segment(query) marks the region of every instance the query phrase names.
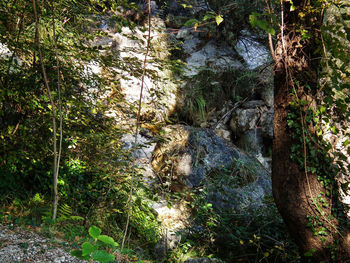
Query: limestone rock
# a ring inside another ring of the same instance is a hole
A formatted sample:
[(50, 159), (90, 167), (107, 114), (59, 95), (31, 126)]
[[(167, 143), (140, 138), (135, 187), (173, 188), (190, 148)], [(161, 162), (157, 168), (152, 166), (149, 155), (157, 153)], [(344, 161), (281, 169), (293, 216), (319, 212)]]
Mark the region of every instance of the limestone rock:
[(172, 125), (174, 126), (169, 126), (164, 129), (167, 138), (165, 142), (157, 146), (155, 154), (152, 163), (154, 168), (164, 172), (168, 172), (167, 167), (163, 167), (164, 162), (172, 163), (172, 167), (169, 176), (184, 183), (189, 187), (197, 187), (205, 178), (207, 173), (212, 169), (222, 167), (227, 167), (230, 165), (234, 158), (240, 158), (240, 154), (244, 154), (237, 148), (231, 148), (210, 129), (196, 128), (188, 126), (178, 125)]
[(271, 139), (273, 138), (273, 124), (274, 112), (272, 107), (270, 110), (264, 112), (261, 117), (260, 124), (260, 125), (262, 129), (262, 133), (263, 137)]
[[(208, 194), (207, 199), (212, 203), (214, 208), (219, 209), (232, 209), (236, 211), (242, 211), (245, 209), (253, 209), (263, 206), (263, 198), (267, 195), (271, 195), (271, 181), (267, 171), (258, 160), (247, 155), (237, 147), (228, 145), (211, 130), (180, 125), (172, 125), (164, 129), (166, 136), (165, 141), (157, 145), (152, 163), (155, 170), (166, 180), (175, 180), (187, 185), (188, 189), (203, 186)], [(237, 184), (237, 179), (242, 182)]]
[[(137, 137), (137, 147), (136, 151), (131, 153), (135, 158), (135, 165), (142, 167), (143, 171), (143, 176), (144, 182), (151, 186), (154, 183), (155, 177), (152, 167), (151, 163), (153, 151), (154, 151), (156, 144), (152, 139), (153, 138), (148, 138), (139, 134)], [(123, 149), (128, 150), (132, 150), (135, 142), (135, 138), (134, 134), (124, 134), (121, 139), (121, 142), (123, 142)]]
[[(97, 37), (89, 44), (92, 46), (97, 46), (101, 47), (101, 53), (111, 53), (115, 56), (119, 56), (120, 64), (117, 68), (112, 67), (104, 69), (95, 61), (91, 61), (86, 66), (85, 74), (87, 78), (92, 75), (104, 76), (104, 74), (111, 74), (111, 77), (118, 80), (118, 93), (122, 95), (124, 99), (121, 106), (122, 110), (114, 109), (107, 112), (106, 115), (118, 118), (117, 122), (124, 126), (127, 125), (131, 117), (134, 113), (134, 109), (139, 100), (141, 89), (141, 77), (139, 76), (143, 63), (147, 42), (147, 37), (141, 26), (136, 26), (133, 30), (128, 27), (123, 27), (116, 33), (115, 29), (108, 26), (109, 22), (106, 18), (99, 27), (106, 33), (103, 37)], [(165, 24), (163, 20), (156, 16), (151, 19), (152, 28), (151, 35), (151, 42), (152, 50), (148, 53), (147, 70), (152, 71), (152, 74), (147, 74), (144, 79), (141, 116), (145, 120), (164, 121), (176, 105), (176, 92), (178, 85), (174, 78), (171, 70), (160, 63), (159, 60), (165, 60), (170, 54), (167, 48), (168, 42), (168, 35), (164, 32)], [(112, 93), (113, 87), (107, 87), (108, 92), (102, 94), (96, 94), (93, 89), (100, 86), (99, 83), (92, 83), (91, 87), (86, 87), (87, 95), (91, 101), (103, 100), (107, 100)], [(155, 2), (152, 1), (154, 9), (156, 7)]]
[(222, 128), (220, 129), (215, 129), (214, 132), (217, 136), (227, 141), (228, 142), (232, 141), (231, 140), (231, 132), (227, 129)]
[(191, 54), (198, 50), (197, 49), (198, 45), (202, 42), (197, 38), (191, 38), (184, 41), (183, 46), (183, 51), (188, 54)]
[(242, 134), (249, 130), (257, 128), (258, 122), (259, 119), (261, 114), (259, 109), (257, 108), (252, 108), (246, 109), (238, 108), (232, 115), (232, 117), (230, 123), (230, 127), (233, 132), (233, 133), (237, 135)]
[(274, 105), (274, 95), (273, 86), (271, 82), (270, 84), (266, 85), (261, 91), (261, 96), (266, 106), (271, 107), (271, 109)]
[(250, 100), (252, 101), (248, 101), (242, 104), (241, 108), (246, 109), (253, 109), (264, 106), (264, 101), (260, 100)]
[(262, 133), (261, 128), (255, 128), (257, 129), (252, 129), (247, 131), (243, 134), (239, 136), (238, 143), (238, 147), (239, 147), (248, 153), (253, 155), (257, 155), (262, 152), (263, 144)]
[(9, 62), (12, 58), (10, 69), (10, 73), (15, 72), (19, 70), (18, 68), (22, 65), (22, 60), (17, 56), (15, 52), (11, 51), (7, 46), (7, 45), (0, 42), (0, 59), (9, 60)]
[(173, 203), (171, 207), (168, 207), (167, 201), (162, 201), (158, 202), (154, 202), (151, 207), (157, 212), (158, 219), (161, 223), (161, 226), (163, 230), (163, 235), (160, 241), (156, 245), (154, 251), (155, 258), (161, 261), (165, 259), (169, 249), (175, 249), (181, 240), (181, 236), (176, 234), (190, 226), (189, 221), (190, 213), (189, 208), (184, 205), (184, 204), (179, 202)]
[[(215, 40), (211, 40), (201, 49), (193, 53), (188, 53), (191, 55), (186, 59), (187, 65), (187, 70), (185, 76), (192, 77), (198, 74), (202, 67), (209, 67), (215, 71), (220, 72), (226, 71), (229, 69), (233, 69), (242, 68), (243, 66), (237, 59), (237, 53), (231, 48), (227, 44), (221, 43), (216, 42)], [(191, 41), (191, 43), (184, 42), (184, 45), (186, 48), (186, 51), (191, 52), (193, 51), (193, 45), (194, 40), (192, 39), (187, 41)], [(197, 45), (201, 42), (195, 41), (195, 45)], [(188, 46), (191, 48), (187, 48)]]
[[(179, 39), (192, 40), (193, 39), (193, 35), (192, 37), (191, 32), (189, 28), (181, 28), (178, 32), (176, 36), (177, 39)], [(200, 40), (198, 39), (197, 39), (198, 41)]]
[(269, 52), (263, 45), (256, 41), (249, 31), (245, 30), (241, 31), (242, 36), (238, 41), (235, 47), (236, 51), (241, 55), (250, 69), (254, 69), (267, 63), (270, 61), (270, 56)]

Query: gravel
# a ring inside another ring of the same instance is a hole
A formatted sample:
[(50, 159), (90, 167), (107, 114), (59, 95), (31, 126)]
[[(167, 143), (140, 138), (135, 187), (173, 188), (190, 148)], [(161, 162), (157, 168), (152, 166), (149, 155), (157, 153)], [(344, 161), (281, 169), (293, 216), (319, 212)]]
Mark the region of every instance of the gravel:
[(0, 225), (0, 263), (27, 263), (31, 262), (40, 263), (46, 263), (50, 262), (57, 263), (82, 263), (88, 261), (81, 260), (71, 256), (69, 252), (70, 248), (62, 242), (58, 242), (54, 240), (46, 238), (34, 232), (30, 232), (22, 228), (5, 225)]

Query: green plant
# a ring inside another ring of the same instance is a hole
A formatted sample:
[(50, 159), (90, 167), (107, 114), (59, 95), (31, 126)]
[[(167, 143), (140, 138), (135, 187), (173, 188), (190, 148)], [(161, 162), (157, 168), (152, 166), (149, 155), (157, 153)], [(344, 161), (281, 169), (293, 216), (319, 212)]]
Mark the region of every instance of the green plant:
[[(299, 257), (297, 249), (293, 242), (289, 238), (281, 217), (279, 215), (272, 198), (266, 198), (265, 203), (265, 207), (258, 210), (253, 214), (249, 211), (238, 213), (230, 209), (214, 209), (211, 203), (206, 202), (208, 194), (203, 190), (193, 195), (194, 201), (192, 205), (193, 209), (193, 217), (195, 228), (190, 228), (182, 237), (181, 244), (177, 250), (177, 258), (180, 258), (188, 253), (200, 256), (210, 256), (221, 259), (227, 262), (299, 262)], [(179, 255), (181, 250), (184, 255)], [(188, 251), (184, 248), (190, 248)]]
[(119, 245), (113, 238), (106, 235), (101, 235), (101, 229), (95, 226), (89, 227), (89, 235), (95, 240), (92, 242), (83, 242), (81, 250), (75, 250), (71, 252), (71, 256), (72, 255), (81, 259), (87, 260), (92, 259), (97, 261), (101, 263), (107, 263), (112, 261), (116, 258), (113, 254), (109, 253), (104, 249), (106, 246), (111, 248), (114, 252)]
[(186, 241), (180, 243), (176, 248), (171, 251), (168, 257), (168, 262), (173, 263), (182, 263), (189, 259), (194, 258), (198, 256), (198, 253), (194, 247), (194, 242), (190, 240), (186, 240)]

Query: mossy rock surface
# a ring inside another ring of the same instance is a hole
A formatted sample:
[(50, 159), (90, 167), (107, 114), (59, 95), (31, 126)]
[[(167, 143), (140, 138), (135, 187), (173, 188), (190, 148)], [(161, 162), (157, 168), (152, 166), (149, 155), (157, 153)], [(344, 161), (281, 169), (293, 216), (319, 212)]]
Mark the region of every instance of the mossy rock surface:
[(178, 125), (172, 125), (164, 128), (165, 140), (157, 145), (153, 158), (152, 165), (162, 178), (163, 182), (168, 182), (169, 185), (176, 184), (181, 184), (194, 191), (201, 188), (205, 189), (208, 194), (207, 198), (218, 208), (242, 209), (251, 206), (255, 201), (260, 206), (265, 195), (271, 194), (271, 183), (268, 173), (258, 160), (249, 156), (245, 152), (234, 146), (230, 146), (210, 129), (196, 128), (190, 126)]

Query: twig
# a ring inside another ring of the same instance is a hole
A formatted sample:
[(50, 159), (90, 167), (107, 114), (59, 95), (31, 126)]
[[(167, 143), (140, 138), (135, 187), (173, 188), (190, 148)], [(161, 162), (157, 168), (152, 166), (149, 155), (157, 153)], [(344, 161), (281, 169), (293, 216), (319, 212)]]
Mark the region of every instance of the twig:
[[(137, 137), (140, 124), (140, 118), (142, 105), (142, 100), (144, 85), (144, 80), (146, 73), (146, 65), (148, 54), (150, 49), (151, 29), (151, 0), (148, 0), (148, 31), (147, 44), (146, 51), (143, 63), (143, 72), (141, 80), (141, 87), (139, 100), (138, 105), (137, 119), (136, 123), (135, 136), (134, 146), (133, 148), (135, 156), (136, 156), (137, 144)], [(122, 242), (122, 249), (123, 249), (127, 234), (130, 221), (131, 210), (132, 202), (132, 197), (134, 185), (134, 178), (132, 178), (131, 184), (128, 201), (128, 209), (127, 220), (125, 228), (125, 230)]]
[(229, 118), (234, 110), (244, 103), (248, 98), (247, 96), (246, 98), (245, 98), (241, 101), (235, 103), (233, 107), (222, 116), (213, 127), (212, 129), (216, 129), (220, 123), (224, 122), (224, 123), (226, 122), (225, 119)]
[(12, 133), (13, 136), (17, 131), (19, 127), (20, 123), (20, 120), (16, 125), (16, 126), (13, 132)]
[[(268, 35), (269, 46), (270, 52), (272, 57), (276, 64), (276, 62), (275, 53), (273, 45), (272, 36), (269, 32)], [(268, 14), (272, 14), (272, 12), (270, 6), (268, 2), (268, 0), (265, 0), (266, 8), (267, 8)], [(270, 18), (270, 22), (273, 23), (272, 18)]]

